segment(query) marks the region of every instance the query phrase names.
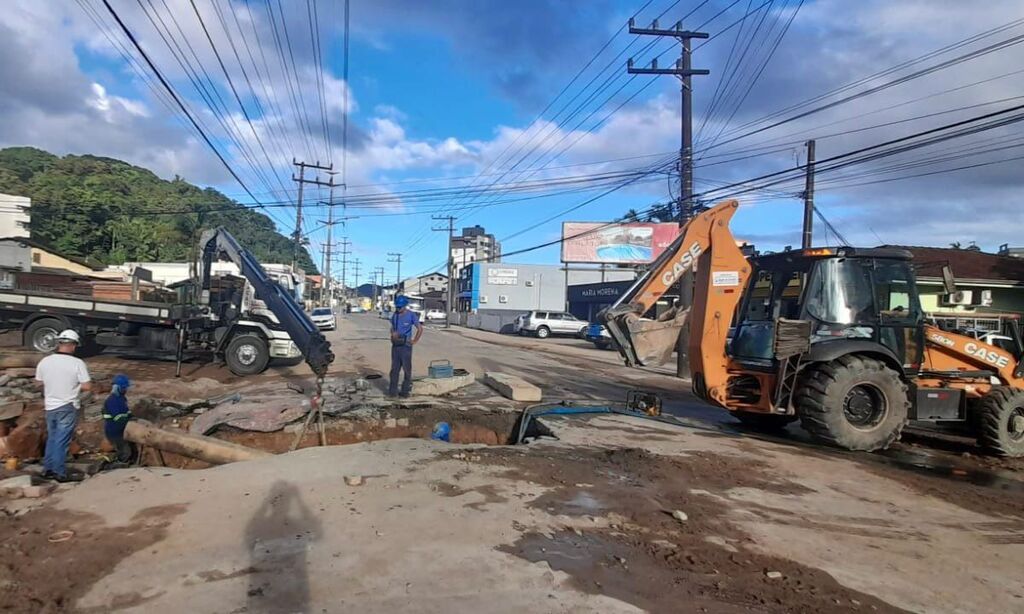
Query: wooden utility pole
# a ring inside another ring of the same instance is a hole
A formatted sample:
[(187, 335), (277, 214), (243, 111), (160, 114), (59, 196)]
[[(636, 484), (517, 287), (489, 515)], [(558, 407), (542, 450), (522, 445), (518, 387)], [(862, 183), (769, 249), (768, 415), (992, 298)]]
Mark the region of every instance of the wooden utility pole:
[[(693, 69), (691, 62), (691, 39), (708, 39), (709, 33), (684, 30), (681, 21), (677, 22), (672, 29), (660, 29), (655, 19), (649, 28), (636, 28), (634, 18), (629, 20), (630, 34), (677, 38), (681, 46), (681, 54), (673, 68), (659, 68), (655, 57), (648, 68), (636, 68), (631, 57), (627, 62), (628, 74), (673, 75), (681, 80), (681, 144), (679, 157), (680, 189), (678, 201), (678, 223), (682, 227), (694, 216), (693, 187), (692, 112), (692, 97), (691, 76), (696, 75), (708, 75), (711, 71), (704, 69)], [(677, 377), (684, 378), (689, 376), (688, 346), (689, 342), (688, 327), (682, 327), (677, 345)], [(693, 302), (693, 275), (684, 274), (679, 283), (679, 308), (689, 308)]]
[(347, 237), (343, 237), (339, 243), (341, 247), (340, 252), (342, 259), (342, 268), (341, 277), (342, 295), (343, 299), (347, 299), (348, 290), (347, 292), (347, 255), (351, 253), (349, 249), (351, 243)]
[[(377, 267), (374, 271), (373, 283), (374, 285), (374, 303), (379, 307), (381, 302), (382, 288), (384, 280), (384, 267)], [(380, 278), (380, 283), (377, 282), (378, 274)]]
[(812, 247), (813, 222), (814, 212), (815, 168), (815, 140), (811, 139), (806, 142), (807, 150), (806, 179), (805, 188), (803, 195), (804, 199), (803, 225), (802, 232), (802, 248), (806, 249)]
[(446, 298), (446, 308), (445, 329), (450, 327), (451, 314), (454, 312), (454, 289), (455, 285), (454, 274), (453, 240), (454, 234), (454, 216), (449, 215), (447, 216), (432, 216), (432, 220), (443, 221), (447, 221), (447, 226), (433, 227), (431, 230), (441, 232), (447, 231), (448, 235), (448, 241), (447, 250), (448, 254), (447, 261), (447, 277), (448, 275)]
[(305, 184), (310, 184), (328, 187), (333, 187), (333, 179), (329, 182), (321, 182), (318, 177), (311, 180), (305, 178), (305, 172), (306, 168), (329, 171), (333, 170), (333, 165), (321, 166), (318, 161), (313, 164), (296, 161), (293, 157), (293, 165), (299, 167), (299, 176), (297, 177), (293, 174), (292, 179), (298, 183), (298, 191), (296, 207), (296, 220), (295, 229), (293, 235), (294, 244), (293, 269), (297, 267), (303, 237), (302, 224), (303, 188)]
[(357, 302), (360, 297), (359, 294), (359, 284), (361, 261), (357, 258), (353, 260), (354, 278), (354, 287), (355, 287)]
[(396, 278), (396, 294), (401, 284), (401, 271), (402, 253), (388, 253), (389, 260), (387, 261), (397, 263)]

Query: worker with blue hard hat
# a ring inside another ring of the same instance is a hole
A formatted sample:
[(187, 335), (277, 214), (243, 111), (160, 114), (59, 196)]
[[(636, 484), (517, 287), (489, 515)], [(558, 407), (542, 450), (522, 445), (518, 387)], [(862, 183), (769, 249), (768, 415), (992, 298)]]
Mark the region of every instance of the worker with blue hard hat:
[(400, 295), (395, 298), (395, 310), (391, 316), (391, 332), (390, 336), (392, 345), (389, 396), (396, 396), (399, 392), (398, 383), (400, 372), (404, 372), (400, 396), (405, 397), (410, 395), (412, 384), (412, 348), (419, 340), (423, 332), (423, 328), (417, 313), (408, 308), (410, 301), (406, 295)]
[(124, 439), (124, 432), (131, 415), (126, 394), (131, 385), (129, 378), (123, 374), (116, 374), (113, 379), (111, 392), (105, 402), (102, 416), (105, 422), (104, 427), (104, 432), (107, 439), (115, 449), (117, 462), (126, 463), (131, 461), (134, 455), (134, 447)]

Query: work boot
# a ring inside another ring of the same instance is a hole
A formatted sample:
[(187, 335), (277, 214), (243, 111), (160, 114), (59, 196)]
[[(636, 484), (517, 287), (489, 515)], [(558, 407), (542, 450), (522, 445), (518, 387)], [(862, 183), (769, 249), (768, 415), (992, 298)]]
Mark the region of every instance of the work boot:
[(57, 480), (58, 477), (56, 473), (51, 470), (46, 470), (38, 476), (44, 480)]

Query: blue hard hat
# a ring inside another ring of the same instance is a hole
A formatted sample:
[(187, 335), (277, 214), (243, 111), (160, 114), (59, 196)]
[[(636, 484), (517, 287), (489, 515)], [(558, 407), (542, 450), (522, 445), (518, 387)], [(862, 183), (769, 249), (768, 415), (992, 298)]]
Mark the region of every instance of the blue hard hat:
[(118, 374), (113, 377), (112, 384), (118, 387), (121, 391), (125, 390), (130, 387), (130, 381), (127, 375), (122, 374)]
[(395, 298), (395, 306), (398, 308), (402, 308), (407, 307), (410, 301), (408, 297), (404, 295), (400, 295)]

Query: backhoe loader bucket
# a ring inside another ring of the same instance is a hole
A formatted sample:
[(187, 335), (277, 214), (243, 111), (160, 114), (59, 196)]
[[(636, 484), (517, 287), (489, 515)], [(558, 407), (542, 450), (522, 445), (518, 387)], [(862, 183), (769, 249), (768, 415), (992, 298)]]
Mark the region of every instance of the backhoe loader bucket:
[(689, 308), (668, 314), (660, 320), (653, 320), (641, 318), (632, 313), (622, 316), (622, 322), (632, 342), (632, 346), (637, 358), (642, 365), (651, 366), (660, 365), (670, 361), (675, 350), (681, 330), (688, 322)]

